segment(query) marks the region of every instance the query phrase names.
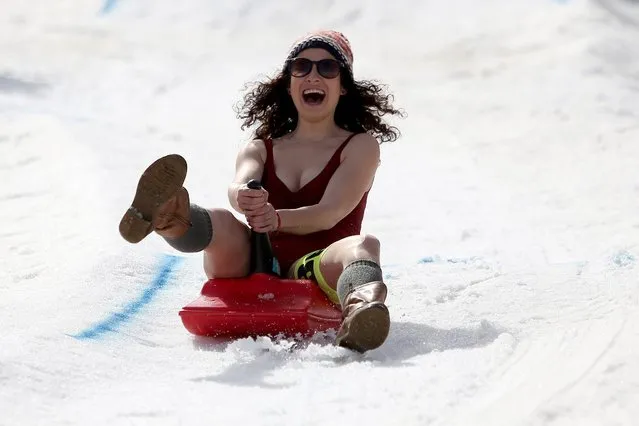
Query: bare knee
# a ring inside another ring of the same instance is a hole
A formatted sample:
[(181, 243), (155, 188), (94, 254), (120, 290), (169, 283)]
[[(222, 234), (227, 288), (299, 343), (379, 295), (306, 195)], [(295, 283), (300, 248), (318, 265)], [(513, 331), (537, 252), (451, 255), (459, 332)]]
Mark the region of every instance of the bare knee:
[(244, 223), (240, 221), (228, 210), (221, 208), (215, 208), (211, 209), (208, 209), (211, 219), (214, 232), (214, 237), (222, 238), (226, 244), (234, 240), (227, 241), (228, 238), (236, 239), (242, 242), (247, 241), (250, 235), (250, 231)]
[(372, 256), (378, 259), (380, 255), (381, 244), (378, 238), (369, 234), (361, 236), (362, 239), (360, 244), (360, 248), (363, 252)]
[(368, 234), (360, 235), (348, 237), (335, 245), (338, 250), (338, 256), (340, 259), (343, 266), (345, 266), (354, 261), (361, 260), (372, 260), (379, 263), (381, 245), (379, 239), (372, 235)]
[(233, 215), (231, 211), (223, 208), (212, 208), (208, 210), (212, 220), (215, 224), (222, 225), (229, 225), (234, 222), (238, 222), (237, 218)]
[(334, 243), (326, 250), (322, 258), (321, 267), (321, 271), (327, 283), (334, 287), (340, 275), (345, 267), (354, 262), (360, 260), (368, 260), (380, 264), (380, 242), (374, 235), (365, 234), (348, 237)]

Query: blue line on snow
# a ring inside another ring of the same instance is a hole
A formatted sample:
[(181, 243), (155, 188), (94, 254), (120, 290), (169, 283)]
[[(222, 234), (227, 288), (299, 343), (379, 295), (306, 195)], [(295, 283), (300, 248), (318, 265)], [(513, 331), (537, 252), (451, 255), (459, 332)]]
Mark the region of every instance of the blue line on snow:
[(117, 2), (117, 0), (105, 0), (105, 1), (101, 10), (101, 13), (104, 14), (108, 13), (114, 9)]
[(457, 258), (450, 258), (442, 259), (437, 256), (427, 256), (418, 260), (417, 264), (436, 263), (442, 262), (451, 263), (470, 263), (479, 259), (477, 257)]
[(159, 271), (154, 279), (149, 286), (145, 288), (140, 296), (126, 305), (118, 312), (113, 313), (99, 323), (93, 325), (77, 334), (71, 336), (81, 340), (98, 338), (103, 334), (117, 330), (118, 327), (131, 320), (133, 316), (145, 306), (149, 304), (157, 293), (161, 289), (168, 283), (172, 271), (182, 258), (166, 255), (163, 260)]

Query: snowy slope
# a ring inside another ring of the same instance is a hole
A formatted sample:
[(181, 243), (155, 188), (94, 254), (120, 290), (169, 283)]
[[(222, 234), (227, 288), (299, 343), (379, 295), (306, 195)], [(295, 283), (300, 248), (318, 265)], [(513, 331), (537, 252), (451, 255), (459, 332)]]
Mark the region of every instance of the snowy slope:
[[(634, 425), (639, 417), (639, 218), (639, 4), (628, 0), (560, 1), (505, 0), (301, 2), (118, 0), (98, 2), (4, 0), (0, 18), (0, 277), (0, 425), (109, 424), (391, 425)], [(183, 328), (176, 312), (197, 296), (204, 279), (200, 256), (176, 254), (157, 237), (132, 246), (121, 240), (116, 227), (132, 196), (140, 171), (158, 156), (177, 151), (190, 162), (186, 186), (200, 205), (228, 207), (226, 192), (237, 148), (251, 136), (241, 130), (232, 108), (240, 98), (244, 83), (277, 70), (293, 39), (317, 27), (341, 29), (352, 41), (357, 76), (387, 82), (408, 117), (397, 122), (404, 135), (398, 142), (382, 146), (382, 161), (363, 227), (380, 238), (393, 324), (387, 344), (362, 356), (318, 341), (293, 351), (290, 342), (244, 340), (226, 344), (194, 339)]]

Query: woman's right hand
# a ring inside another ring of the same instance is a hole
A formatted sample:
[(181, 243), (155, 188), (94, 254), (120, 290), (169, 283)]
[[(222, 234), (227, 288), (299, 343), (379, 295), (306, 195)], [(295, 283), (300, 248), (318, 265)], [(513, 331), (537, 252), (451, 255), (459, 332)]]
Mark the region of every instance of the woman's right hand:
[(237, 206), (242, 210), (243, 213), (250, 215), (262, 209), (268, 203), (268, 193), (264, 188), (256, 189), (252, 189), (247, 186), (247, 184), (243, 184), (238, 187), (236, 195)]

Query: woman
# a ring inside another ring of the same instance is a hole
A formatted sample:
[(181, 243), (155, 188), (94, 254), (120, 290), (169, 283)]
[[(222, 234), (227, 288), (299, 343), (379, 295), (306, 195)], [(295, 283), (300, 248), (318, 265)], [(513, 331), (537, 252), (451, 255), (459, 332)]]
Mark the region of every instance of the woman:
[[(229, 200), (233, 208), (244, 215), (250, 228), (225, 209), (206, 210), (190, 202), (187, 190), (182, 186), (187, 170), (185, 159), (175, 154), (155, 161), (141, 177), (132, 205), (125, 214), (120, 225), (120, 232), (127, 241), (137, 243), (154, 230), (173, 247), (184, 252), (203, 252), (205, 271), (208, 277), (240, 277), (249, 274), (250, 229), (269, 233), (274, 253), (284, 273), (292, 278), (314, 279), (330, 299), (342, 306), (344, 319), (336, 338), (336, 344), (361, 352), (379, 347), (389, 334), (390, 320), (385, 301), (387, 291), (380, 266), (380, 243), (374, 236), (359, 234), (369, 191), (372, 185), (380, 157), (379, 143), (396, 140), (399, 132), (381, 121), (384, 114), (398, 114), (380, 87), (370, 82), (354, 80), (352, 71), (353, 57), (350, 44), (343, 34), (332, 31), (321, 31), (307, 35), (292, 46), (282, 70), (271, 80), (259, 84), (246, 95), (238, 112), (244, 128), (256, 124), (255, 139), (238, 152), (235, 177), (228, 190)], [(254, 178), (262, 183), (262, 189), (249, 189), (246, 183)]]

